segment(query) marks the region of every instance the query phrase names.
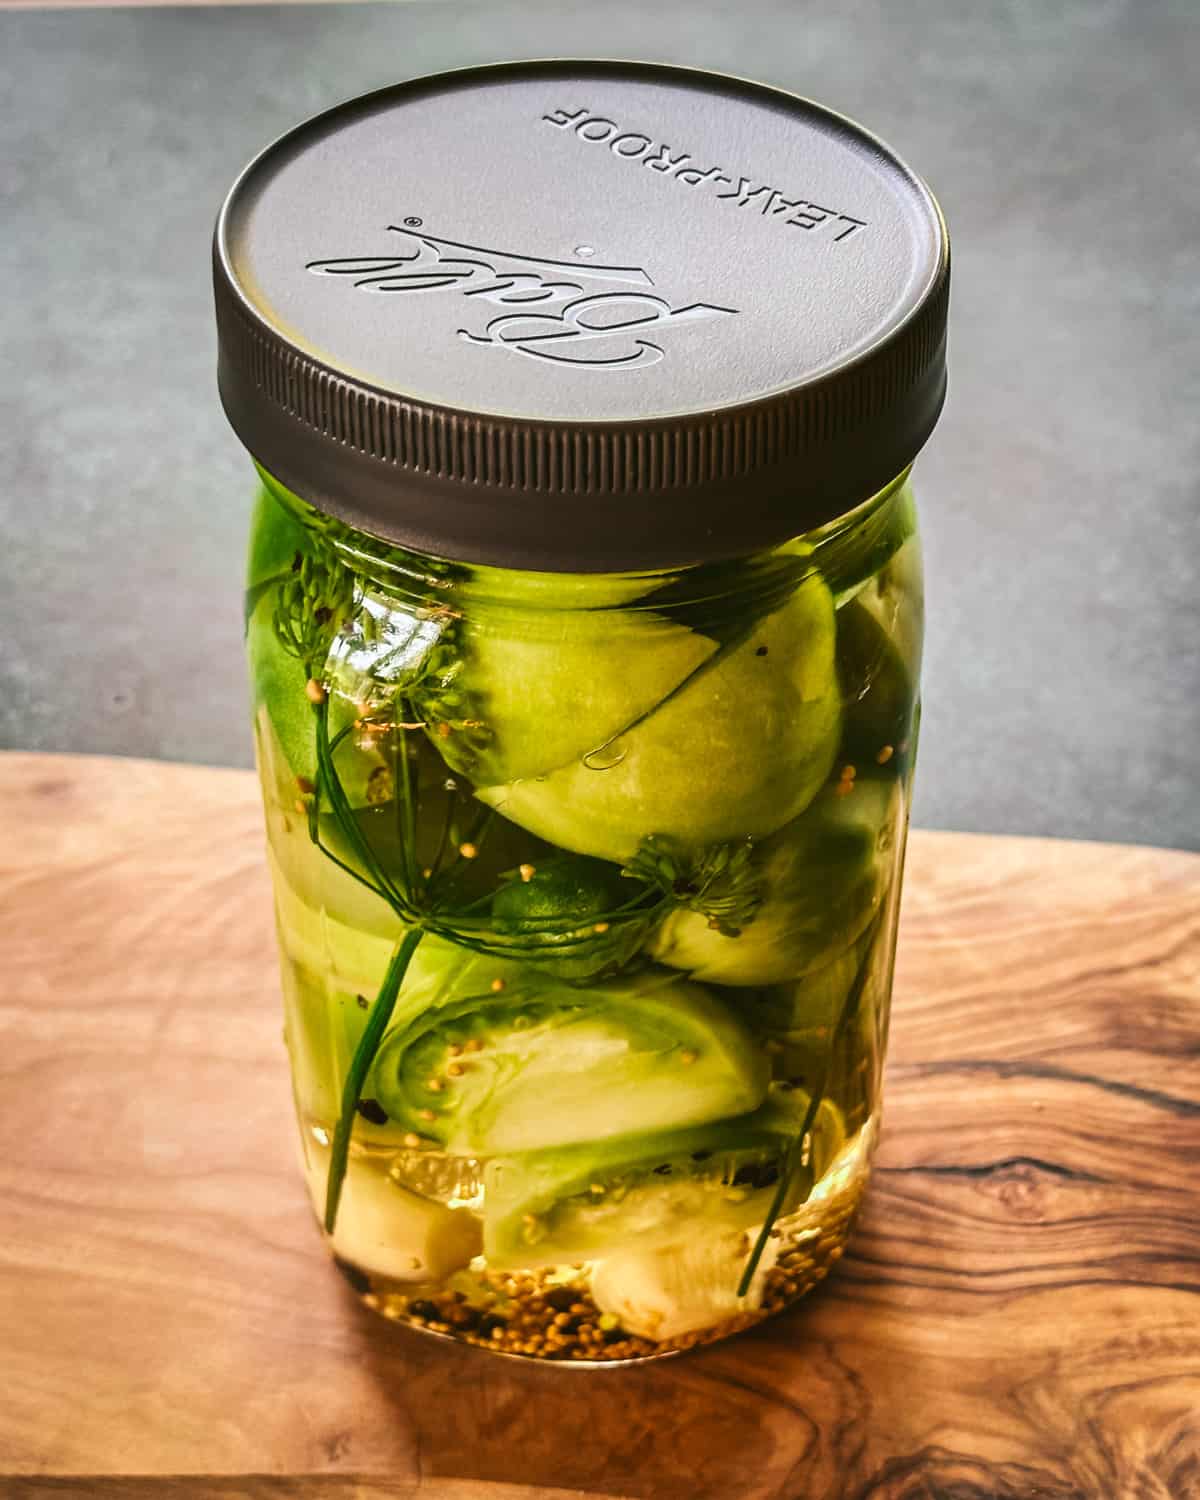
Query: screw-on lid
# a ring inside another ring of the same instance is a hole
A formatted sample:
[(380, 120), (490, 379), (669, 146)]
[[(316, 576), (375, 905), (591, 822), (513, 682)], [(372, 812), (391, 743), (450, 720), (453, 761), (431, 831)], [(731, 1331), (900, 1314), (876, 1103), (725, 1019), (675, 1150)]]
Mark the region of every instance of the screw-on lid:
[(252, 162), (232, 189), (217, 222), (214, 251), (221, 398), (234, 429), (265, 468), (310, 502), (360, 528), (441, 557), (555, 571), (635, 570), (726, 557), (784, 540), (851, 508), (903, 471), (931, 432), (943, 402), (949, 261), (945, 227), (928, 187), (871, 134), (813, 103), (763, 86), (692, 70), (619, 62), (535, 62), (480, 68), (417, 80), (349, 102), (293, 130)]

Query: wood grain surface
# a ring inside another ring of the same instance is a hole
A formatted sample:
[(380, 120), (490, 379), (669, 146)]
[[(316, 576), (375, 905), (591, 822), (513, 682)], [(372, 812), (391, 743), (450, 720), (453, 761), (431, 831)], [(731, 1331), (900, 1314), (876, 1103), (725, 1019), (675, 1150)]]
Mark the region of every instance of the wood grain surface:
[(2, 756), (0, 1072), (0, 1495), (340, 1500), (553, 1500), (594, 1495), (696, 1500), (1178, 1500), (1200, 1498), (1200, 857), (1147, 849), (930, 833), (912, 836), (881, 1153), (863, 1221), (837, 1275), (797, 1310), (723, 1345), (642, 1369), (588, 1372), (499, 1360), (387, 1325), (359, 1307), (323, 1254), (297, 1172), (256, 786), (247, 773), (94, 758)]

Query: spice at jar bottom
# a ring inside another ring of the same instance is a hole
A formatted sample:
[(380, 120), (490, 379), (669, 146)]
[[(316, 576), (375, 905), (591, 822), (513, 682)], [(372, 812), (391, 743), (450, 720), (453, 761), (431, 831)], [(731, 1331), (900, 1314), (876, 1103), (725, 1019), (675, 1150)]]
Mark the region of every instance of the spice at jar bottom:
[(555, 61), (477, 69), (396, 86), (305, 123), (250, 164), (221, 209), (214, 248), (222, 401), (259, 474), (245, 601), (253, 722), (275, 895), (287, 1040), (308, 1192), (335, 1261), (366, 1304), (390, 1319), (499, 1353), (590, 1365), (671, 1355), (749, 1327), (800, 1297), (841, 1258), (875, 1143), (919, 704), (921, 565), (910, 470), (944, 399), (948, 249), (942, 217), (923, 182), (860, 127), (808, 101), (720, 76), (650, 65)]

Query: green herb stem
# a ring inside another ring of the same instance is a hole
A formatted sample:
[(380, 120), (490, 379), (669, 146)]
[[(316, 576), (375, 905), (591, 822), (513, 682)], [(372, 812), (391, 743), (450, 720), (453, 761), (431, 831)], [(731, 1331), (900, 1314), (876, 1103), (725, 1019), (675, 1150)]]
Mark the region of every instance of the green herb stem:
[(400, 800), (403, 817), (403, 828), (400, 843), (401, 855), (410, 892), (417, 892), (420, 872), (417, 866), (417, 800), (420, 786), (414, 784), (412, 758), (406, 730), (397, 728), (399, 739), (396, 756), (399, 762), (401, 795)]
[(374, 883), (341, 859), (324, 843), (318, 835), (313, 838), (313, 842), (320, 851), (339, 869), (385, 902), (389, 901), (388, 895)]
[(346, 1174), (350, 1141), (361, 1092), (395, 1008), (403, 981), (411, 960), (424, 935), (424, 928), (414, 927), (407, 932), (394, 951), (351, 1062), (343, 1087), (340, 1115), (334, 1132), (327, 1183), (324, 1222), (326, 1233), (334, 1233), (341, 1194)]
[(315, 706), (317, 763), (319, 783), (327, 796), (333, 813), (344, 834), (387, 901), (404, 921), (411, 921), (416, 913), (403, 894), (390, 881), (354, 817), (334, 765), (328, 730), (328, 700), (326, 696)]
[[(870, 935), (855, 978), (844, 999), (830, 1043), (821, 1079), (811, 1095), (800, 1131), (785, 1150), (781, 1165), (779, 1182), (768, 1213), (742, 1274), (737, 1290), (738, 1298), (746, 1296), (776, 1221), (781, 1213), (794, 1175), (796, 1165), (802, 1154), (804, 1141), (814, 1127), (817, 1114), (824, 1100), (833, 1066), (833, 1060), (849, 1025), (857, 1011), (869, 977), (882, 915), (882, 910), (873, 920)], [(813, 1182), (802, 1201), (806, 1201), (816, 1182), (815, 1173)]]

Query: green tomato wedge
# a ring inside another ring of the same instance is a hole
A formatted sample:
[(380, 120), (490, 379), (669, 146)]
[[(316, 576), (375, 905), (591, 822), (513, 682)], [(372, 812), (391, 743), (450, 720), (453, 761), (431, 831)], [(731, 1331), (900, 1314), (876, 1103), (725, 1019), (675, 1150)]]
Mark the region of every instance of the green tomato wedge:
[(896, 650), (910, 682), (915, 686), (919, 679), (923, 652), (924, 604), (923, 560), (919, 537), (912, 534), (871, 582), (856, 595), (857, 601), (872, 613)]
[(459, 1154), (491, 1154), (605, 1139), (643, 1129), (672, 1129), (740, 1114), (756, 1107), (765, 1094), (769, 1072), (767, 1058), (733, 1014), (703, 988), (659, 971), (593, 984), (580, 991), (528, 972), (481, 991), (468, 989), (460, 974), (454, 982), (455, 998), (388, 1033), (366, 1087), (391, 1119)]
[(467, 604), (473, 610), (486, 608), (496, 623), (507, 615), (511, 628), (518, 629), (526, 625), (529, 611), (596, 611), (613, 609), (632, 604), (644, 598), (663, 583), (662, 573), (592, 574), (552, 573), (529, 570), (510, 570), (474, 565), (454, 584), (453, 604)]
[(525, 613), (482, 608), (461, 620), (454, 633), (462, 664), (453, 684), (470, 704), (477, 731), (469, 737), (435, 720), (428, 727), (435, 744), (449, 765), (488, 785), (542, 775), (588, 754), (660, 701), (717, 649), (713, 641), (649, 611), (559, 609)]
[[(754, 1114), (694, 1129), (657, 1132), (498, 1157), (485, 1168), (485, 1254), (495, 1268), (533, 1267), (600, 1258), (636, 1247), (642, 1251), (751, 1229), (765, 1221), (775, 1194), (787, 1147), (798, 1132), (808, 1101), (798, 1090), (781, 1099), (771, 1098)], [(807, 1165), (793, 1172), (783, 1212), (790, 1212), (806, 1195), (841, 1147), (844, 1138), (837, 1110), (826, 1101), (818, 1109)]]
[[(284, 998), (285, 1038), (291, 1062), (294, 1092), (299, 1113), (329, 1128), (340, 1112), (344, 1082), (394, 947), (394, 940), (361, 932), (301, 903), (286, 882), (279, 879), (275, 889)], [(392, 1032), (449, 1003), (461, 992), (491, 991), (492, 983), (516, 984), (526, 972), (519, 965), (476, 954), (433, 936), (426, 936), (411, 961), (391, 1023)], [(408, 1126), (372, 1117), (377, 1110), (355, 1120), (354, 1140), (395, 1145)], [(365, 1101), (374, 1099), (370, 1080), (361, 1095)]]
[[(341, 869), (313, 842), (298, 780), (265, 704), (259, 708), (255, 723), (256, 752), (262, 786), (268, 846), (274, 861), (278, 893), (281, 883), (292, 897), (312, 914), (302, 925), (310, 928), (318, 913), (332, 918), (335, 922), (374, 936), (398, 935), (399, 922), (390, 905), (347, 871)], [(321, 818), (319, 828), (323, 840), (345, 855), (340, 835), (331, 818)]]
[[(308, 680), (303, 664), (282, 646), (274, 626), (280, 590), (292, 576), (295, 559), (311, 551), (312, 539), (306, 528), (263, 487), (260, 491), (251, 538), (246, 597), (246, 645), (256, 723), (264, 707), (273, 727), (277, 748), (290, 775), (293, 793), (296, 778), (315, 781), (317, 761), (315, 715), (306, 691)], [(358, 755), (343, 777), (352, 806), (366, 801), (366, 785), (379, 759)], [(331, 738), (353, 723), (358, 711), (355, 703), (343, 693), (331, 691), (329, 702), (329, 733)]]
[[(284, 1000), (284, 1034), (290, 1060), (293, 1091), (298, 1115), (306, 1121), (331, 1131), (339, 1115), (345, 1076), (368, 1018), (370, 992), (346, 987), (331, 975), (315, 971), (285, 952), (281, 966)], [(355, 1123), (355, 1139), (384, 1142), (390, 1131), (361, 1116)]]
[(516, 930), (535, 930), (546, 923), (581, 922), (598, 917), (622, 905), (629, 899), (630, 891), (618, 868), (607, 862), (584, 857), (558, 856), (528, 869), (520, 878), (511, 879), (497, 891), (492, 903), (493, 914), (497, 921)]
[[(260, 596), (248, 623), (246, 640), (256, 723), (264, 709), (273, 731), (278, 758), (272, 770), (280, 783), (288, 785), (293, 801), (299, 778), (313, 784), (318, 773), (314, 707), (306, 693), (308, 679), (302, 663), (283, 649), (274, 627), (277, 586), (273, 584)], [(339, 756), (339, 766), (350, 805), (365, 804), (371, 775), (381, 763), (379, 756), (364, 752), (353, 756)], [(331, 740), (353, 723), (359, 710), (349, 698), (335, 691), (329, 697), (329, 733)]]
[(538, 979), (523, 964), (509, 959), (478, 953), (435, 935), (427, 935), (410, 962), (387, 1035), (392, 1039), (421, 1018), (436, 1026), (435, 1013), (458, 1004), (465, 995), (486, 995), (491, 1000), (506, 992), (516, 993), (522, 985), (538, 984)]
[(721, 934), (699, 913), (683, 910), (670, 914), (651, 938), (646, 951), (657, 961), (688, 972), (695, 979), (732, 986), (774, 985), (821, 967), (854, 942), (876, 913), (889, 877), (901, 800), (894, 782), (863, 777), (845, 795), (828, 786), (800, 817), (756, 848), (751, 868), (760, 876), (762, 899), (755, 916), (734, 937)]
[(497, 946), (506, 945), (513, 956), (564, 979), (581, 980), (622, 967), (632, 958), (643, 941), (652, 917), (636, 908), (638, 889), (612, 864), (582, 856), (560, 855), (529, 866), (500, 886), (492, 900), (492, 925)]
[(890, 776), (903, 771), (910, 764), (916, 704), (914, 682), (894, 641), (865, 602), (865, 595), (844, 605), (838, 612), (838, 664), (845, 705), (845, 727), (841, 754), (846, 763), (875, 774), (881, 765)]
[[(883, 942), (873, 944), (870, 932), (824, 967), (785, 984), (749, 993), (741, 1013), (768, 1050), (778, 1088), (797, 1091), (797, 1096), (818, 1086), (839, 1105), (847, 1136), (857, 1132), (877, 1106), (886, 1019), (886, 977), (889, 971), (889, 950)], [(864, 962), (870, 960), (871, 966), (854, 1014), (843, 1021), (846, 1004)]]
[[(325, 974), (331, 985), (373, 998), (383, 978), (392, 952), (405, 929), (390, 909), (384, 906), (376, 929), (358, 920), (346, 920), (335, 913), (336, 898), (324, 906), (305, 901), (272, 848), (268, 847), (268, 860), (272, 873), (280, 951), (309, 972)], [(334, 874), (343, 880), (347, 878), (335, 870)], [(355, 882), (349, 889), (362, 890)]]
[(907, 474), (901, 482), (869, 500), (849, 515), (841, 517), (812, 536), (813, 555), (839, 606), (872, 583), (893, 558), (913, 540), (917, 527), (916, 506)]
[(264, 484), (259, 491), (252, 518), (246, 576), (245, 605), (245, 623), (249, 621), (259, 600), (272, 584), (289, 575), (297, 553), (308, 548), (310, 537), (301, 521), (276, 500)]
[(748, 637), (707, 664), (640, 721), (592, 753), (545, 776), (478, 789), (477, 795), (506, 817), (565, 849), (621, 862), (631, 859), (644, 839), (656, 835), (691, 848), (773, 832), (799, 814), (815, 796), (834, 762), (840, 729), (840, 696), (834, 663), (835, 624), (832, 597), (816, 573), (807, 575), (784, 606), (756, 624)]
[[(748, 994), (739, 1012), (758, 1035), (773, 1042), (806, 1039), (827, 1043), (866, 954), (867, 938), (853, 943), (827, 963), (787, 982), (772, 984)], [(795, 1078), (795, 1069), (776, 1067), (776, 1077)], [(778, 1056), (778, 1047), (771, 1046), (772, 1054)]]
[[(361, 931), (301, 902), (273, 863), (284, 995), (285, 1031), (298, 1107), (313, 1120), (328, 1126), (339, 1114), (344, 1080), (395, 946), (395, 936), (384, 937)], [(433, 935), (426, 935), (410, 963), (387, 1035), (396, 1035), (421, 1017), (430, 1017), (465, 994), (495, 995), (493, 984), (512, 992), (530, 981), (530, 973), (521, 963), (471, 951)], [(373, 1122), (364, 1116), (355, 1122), (355, 1140), (392, 1140), (412, 1127), (402, 1122)], [(374, 1100), (375, 1079), (369, 1079), (361, 1097)]]
[[(385, 741), (383, 752), (351, 735), (336, 752), (335, 763), (344, 786), (362, 798), (388, 797), (351, 806), (354, 827), (381, 870), (403, 887), (406, 869), (419, 885), (425, 882), (424, 871), (437, 865), (437, 879), (426, 890), (455, 909), (478, 902), (498, 887), (504, 874), (529, 861), (545, 861), (546, 845), (500, 817), (492, 819), (470, 860), (456, 855), (484, 814), (468, 789), (448, 791), (445, 768), (421, 735), (408, 731), (415, 810), (413, 849), (405, 848), (407, 821), (397, 795), (398, 760)], [(296, 779), (266, 707), (261, 707), (256, 720), (256, 748), (263, 788), (268, 841), (278, 874), (299, 902), (326, 917), (373, 936), (399, 937), (403, 926), (390, 904), (362, 882), (378, 876), (365, 867), (363, 854), (323, 801), (315, 825), (322, 847), (313, 842), (310, 823), (311, 789)]]

